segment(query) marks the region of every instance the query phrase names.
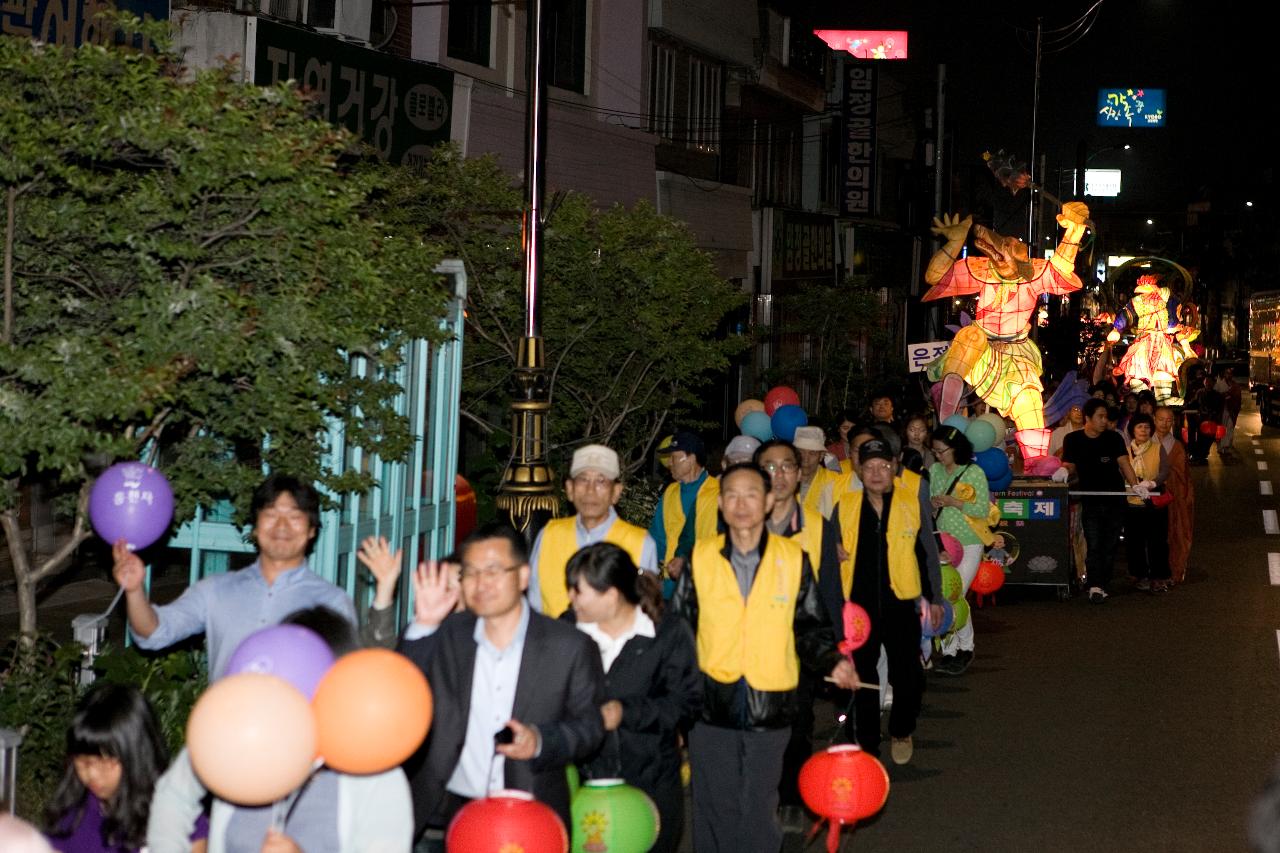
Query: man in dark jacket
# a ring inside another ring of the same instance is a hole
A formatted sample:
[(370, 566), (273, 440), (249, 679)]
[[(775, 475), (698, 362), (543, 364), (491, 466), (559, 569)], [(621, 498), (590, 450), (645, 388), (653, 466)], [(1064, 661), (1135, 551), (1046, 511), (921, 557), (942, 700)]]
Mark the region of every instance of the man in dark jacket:
[(782, 838), (776, 815), (783, 756), (790, 736), (800, 661), (817, 673), (828, 674), (837, 685), (855, 690), (858, 679), (851, 663), (839, 655), (804, 547), (797, 540), (769, 534), (764, 523), (774, 501), (769, 475), (751, 463), (729, 466), (722, 475), (719, 505), (728, 533), (697, 541), (689, 570), (680, 577), (671, 606), (694, 627), (703, 687), (703, 713), (690, 734), (694, 847), (700, 853), (779, 850)]
[(460, 588), (450, 583), (446, 568), (430, 563), (420, 566), (414, 579), (415, 621), (406, 631), (400, 649), (422, 669), (432, 687), (434, 701), (433, 724), (425, 746), (405, 764), (413, 791), (416, 833), (421, 838), (428, 828), (443, 829), (464, 803), (499, 789), (524, 789), (557, 811), (568, 829), (571, 824), (565, 765), (591, 756), (603, 738), (603, 679), (599, 654), (591, 640), (570, 625), (533, 612), (524, 596), (531, 575), (523, 538), (507, 525), (488, 525), (471, 534), (461, 547), (460, 593), (468, 611), (454, 613)]

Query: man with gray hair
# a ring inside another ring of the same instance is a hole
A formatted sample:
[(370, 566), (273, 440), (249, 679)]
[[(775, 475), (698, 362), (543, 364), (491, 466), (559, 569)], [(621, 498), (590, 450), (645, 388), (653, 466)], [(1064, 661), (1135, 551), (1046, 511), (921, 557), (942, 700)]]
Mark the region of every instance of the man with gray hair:
[(539, 533), (534, 543), (530, 559), (531, 573), (528, 598), (534, 610), (556, 618), (569, 608), (565, 570), (569, 559), (581, 548), (603, 541), (618, 545), (628, 552), (639, 568), (657, 573), (657, 550), (654, 542), (645, 529), (621, 520), (614, 509), (623, 492), (619, 459), (615, 451), (602, 445), (592, 444), (578, 448), (572, 458), (569, 477), (565, 482), (566, 495), (576, 510), (576, 515), (549, 521)]

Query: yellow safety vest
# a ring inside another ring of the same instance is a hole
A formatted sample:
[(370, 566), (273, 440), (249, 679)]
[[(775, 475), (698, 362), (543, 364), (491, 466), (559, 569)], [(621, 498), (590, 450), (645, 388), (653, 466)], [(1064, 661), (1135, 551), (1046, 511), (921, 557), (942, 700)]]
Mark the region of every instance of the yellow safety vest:
[[(577, 516), (549, 520), (543, 530), (538, 556), (538, 579), (543, 613), (548, 616), (557, 617), (566, 611), (570, 604), (566, 584), (566, 569), (568, 561), (579, 549), (577, 542)], [(647, 530), (616, 518), (606, 533), (603, 541), (617, 545), (627, 551), (638, 567)]]
[(795, 537), (789, 537), (800, 543), (808, 557), (815, 579), (819, 578), (822, 556), (822, 543), (824, 528), (827, 522), (818, 511), (811, 511), (806, 507), (800, 507), (802, 527)]
[(823, 518), (829, 518), (835, 503), (838, 499), (838, 490), (849, 480), (845, 474), (833, 472), (824, 467), (820, 467), (815, 474), (813, 480), (805, 494), (802, 505), (806, 510), (811, 510), (813, 514), (821, 514)]
[(731, 562), (724, 556), (725, 534), (699, 541), (694, 549), (691, 569), (698, 602), (697, 652), (700, 669), (718, 682), (732, 684), (745, 677), (749, 686), (760, 691), (788, 691), (798, 685), (799, 665), (795, 644), (794, 620), (802, 576), (804, 551), (798, 541), (770, 534), (749, 594), (744, 601)]
[[(891, 587), (898, 600), (910, 600), (919, 597), (922, 593), (915, 545), (921, 525), (920, 508), (917, 491), (913, 490), (911, 477), (917, 490), (920, 476), (908, 471), (911, 478), (901, 477), (895, 479), (894, 498), (891, 502), (886, 536), (889, 577)], [(838, 513), (843, 547), (849, 556), (840, 566), (843, 593), (846, 600), (851, 592), (863, 495), (852, 494), (839, 503)]]
[[(717, 478), (708, 476), (699, 488), (695, 501), (695, 541), (716, 536), (718, 525), (718, 512), (719, 482)], [(663, 496), (663, 520), (666, 537), (666, 547), (663, 562), (669, 562), (674, 556), (686, 519), (680, 498), (680, 482), (672, 482), (666, 489)]]

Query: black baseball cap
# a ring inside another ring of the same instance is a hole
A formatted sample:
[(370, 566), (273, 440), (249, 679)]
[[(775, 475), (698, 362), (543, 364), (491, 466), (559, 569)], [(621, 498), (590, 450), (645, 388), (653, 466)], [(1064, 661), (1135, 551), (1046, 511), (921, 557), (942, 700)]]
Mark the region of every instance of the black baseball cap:
[(677, 431), (674, 436), (671, 444), (664, 448), (663, 453), (682, 452), (700, 457), (705, 454), (705, 443), (699, 435), (690, 431)]
[(891, 462), (896, 461), (895, 456), (888, 444), (884, 441), (877, 439), (871, 439), (860, 445), (858, 449), (860, 464), (872, 459), (883, 459)]

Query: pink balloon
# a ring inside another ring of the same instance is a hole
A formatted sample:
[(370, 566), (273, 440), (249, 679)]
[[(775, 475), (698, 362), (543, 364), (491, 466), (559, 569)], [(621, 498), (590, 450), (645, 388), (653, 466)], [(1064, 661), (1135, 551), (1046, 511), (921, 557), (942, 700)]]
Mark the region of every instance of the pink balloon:
[(800, 397), (792, 388), (785, 386), (776, 386), (767, 393), (764, 400), (765, 412), (771, 417), (779, 408), (789, 405), (800, 406)]
[(943, 531), (939, 537), (944, 551), (949, 563), (954, 567), (959, 565), (963, 557), (963, 547), (959, 541), (952, 535)]

